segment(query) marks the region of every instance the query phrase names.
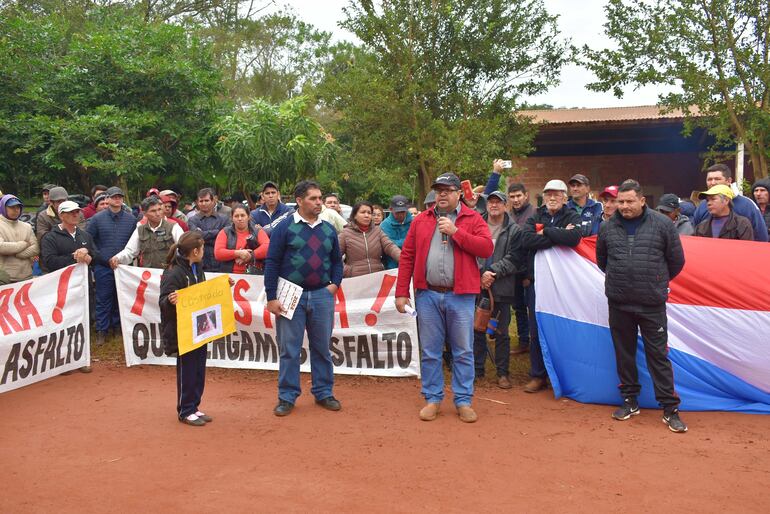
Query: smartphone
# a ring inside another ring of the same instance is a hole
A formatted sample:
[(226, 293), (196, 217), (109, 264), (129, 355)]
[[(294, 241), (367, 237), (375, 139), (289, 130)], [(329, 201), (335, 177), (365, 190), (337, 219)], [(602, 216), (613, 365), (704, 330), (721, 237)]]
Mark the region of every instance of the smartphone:
[(471, 184), (470, 180), (465, 180), (461, 181), (461, 189), (465, 198), (472, 198), (474, 195)]
[(504, 169), (508, 169), (512, 168), (512, 161), (510, 160), (503, 160), (502, 162), (502, 166)]

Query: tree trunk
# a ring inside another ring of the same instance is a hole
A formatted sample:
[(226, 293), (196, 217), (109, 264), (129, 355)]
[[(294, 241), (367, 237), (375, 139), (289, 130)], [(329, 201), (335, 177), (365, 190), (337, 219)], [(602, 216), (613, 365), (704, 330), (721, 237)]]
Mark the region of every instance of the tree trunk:
[(423, 201), (430, 190), (433, 182), (432, 169), (421, 157), (419, 163), (417, 190), (418, 197), (416, 203), (424, 208)]

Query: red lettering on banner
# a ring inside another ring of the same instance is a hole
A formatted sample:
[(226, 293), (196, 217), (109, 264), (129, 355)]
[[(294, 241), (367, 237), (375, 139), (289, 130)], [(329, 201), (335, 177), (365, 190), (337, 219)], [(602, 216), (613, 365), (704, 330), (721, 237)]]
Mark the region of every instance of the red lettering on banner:
[(349, 324), (346, 309), (346, 302), (342, 287), (339, 287), (336, 294), (335, 299), (335, 313), (339, 313), (340, 319), (340, 328), (349, 328)]
[(143, 309), (145, 302), (145, 293), (148, 286), (148, 282), (152, 275), (150, 271), (145, 270), (141, 276), (139, 285), (137, 289), (134, 303), (130, 311), (133, 314), (140, 316), (142, 315)]
[(21, 331), (21, 327), (17, 321), (11, 316), (9, 306), (11, 296), (13, 292), (12, 287), (4, 290), (0, 291), (0, 329), (2, 329), (4, 335), (8, 335), (13, 332), (17, 332)]
[(249, 325), (252, 323), (252, 312), (250, 302), (242, 296), (241, 291), (246, 292), (249, 290), (250, 286), (246, 280), (241, 279), (234, 284), (233, 295), (235, 302), (242, 310), (242, 314), (236, 311), (235, 314), (235, 318), (240, 324)]
[(57, 301), (52, 314), (52, 320), (59, 325), (63, 320), (63, 312), (62, 310), (66, 302), (67, 292), (70, 278), (75, 268), (74, 266), (71, 266), (65, 269), (60, 278), (57, 290)]
[(40, 316), (36, 309), (30, 300), (29, 293), (32, 283), (29, 283), (21, 287), (14, 300), (14, 304), (21, 320), (23, 330), (28, 330), (30, 326), (28, 317), (31, 317), (37, 327), (42, 326), (42, 321)]
[[(397, 279), (396, 276), (386, 274), (383, 278), (379, 292), (378, 292), (376, 300), (371, 308), (375, 313), (380, 313), (385, 301), (389, 295), (390, 291)], [(377, 318), (376, 314), (370, 313), (365, 316), (365, 323), (369, 326), (374, 326), (377, 322)]]
[(32, 284), (31, 282), (21, 287), (15, 296), (13, 303), (19, 316), (21, 323), (11, 315), (9, 306), (14, 290), (10, 288), (0, 291), (0, 328), (5, 336), (12, 333), (30, 329), (29, 317), (31, 317), (37, 327), (42, 326), (42, 321), (38, 312), (30, 300), (29, 293)]
[(271, 313), (265, 308), (263, 312), (263, 322), (266, 328), (268, 328), (272, 329), (273, 327), (271, 316)]

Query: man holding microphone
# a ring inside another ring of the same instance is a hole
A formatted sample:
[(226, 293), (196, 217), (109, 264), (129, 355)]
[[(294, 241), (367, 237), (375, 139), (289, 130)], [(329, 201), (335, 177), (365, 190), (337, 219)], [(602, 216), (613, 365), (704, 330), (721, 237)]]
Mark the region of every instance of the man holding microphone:
[(399, 312), (406, 312), (406, 305), (410, 303), (409, 294), (410, 281), (414, 279), (415, 299), (421, 350), (422, 393), (427, 403), (420, 412), (420, 420), (429, 421), (436, 419), (444, 396), (444, 380), (442, 366), (443, 342), (448, 341), (453, 354), (452, 371), (452, 386), (455, 406), (461, 421), (471, 423), (478, 419), (472, 406), (474, 372), (473, 329), (475, 298), (480, 291), (480, 278), (477, 258), (486, 259), (492, 255), (493, 245), (487, 224), (479, 214), (461, 202), (461, 180), (453, 173), (445, 173), (436, 178), (432, 186), (436, 194), (436, 207), (418, 215), (413, 221), (405, 240), (402, 250), (396, 287), (396, 307)]

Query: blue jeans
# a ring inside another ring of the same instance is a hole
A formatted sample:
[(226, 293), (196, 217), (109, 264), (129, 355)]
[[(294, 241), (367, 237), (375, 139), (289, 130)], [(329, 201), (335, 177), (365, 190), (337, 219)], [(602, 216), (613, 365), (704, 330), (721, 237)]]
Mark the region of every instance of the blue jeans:
[(473, 323), (475, 304), (475, 295), (471, 294), (456, 295), (450, 292), (442, 293), (430, 290), (417, 290), (415, 301), (415, 307), (417, 314), (421, 353), (422, 393), (428, 403), (440, 403), (444, 396), (444, 378), (442, 366), (442, 355), (445, 340), (449, 343), (452, 353), (452, 388), (454, 395), (454, 405), (459, 406), (471, 404), (473, 394), (474, 366), (473, 337)]
[(317, 401), (333, 396), (333, 365), (330, 352), (330, 343), (334, 320), (334, 297), (328, 289), (324, 287), (314, 291), (303, 291), (298, 305), (291, 320), (281, 316), (277, 317), (276, 327), (280, 356), (279, 365), (278, 398), (294, 404), (301, 393), (300, 378), (300, 359), (305, 330), (307, 330), (309, 345), (312, 382), (311, 392)]
[(547, 378), (547, 371), (545, 367), (542, 351), (540, 343), (537, 323), (535, 313), (535, 291), (534, 282), (530, 286), (525, 288), (525, 292), (527, 300), (529, 315), (530, 341), (530, 353), (529, 351), (531, 369), (530, 370), (530, 376), (534, 378)]
[(94, 266), (95, 285), (95, 310), (96, 318), (95, 327), (97, 331), (106, 331), (113, 327), (120, 327), (120, 320), (114, 271), (108, 267), (98, 265)]

